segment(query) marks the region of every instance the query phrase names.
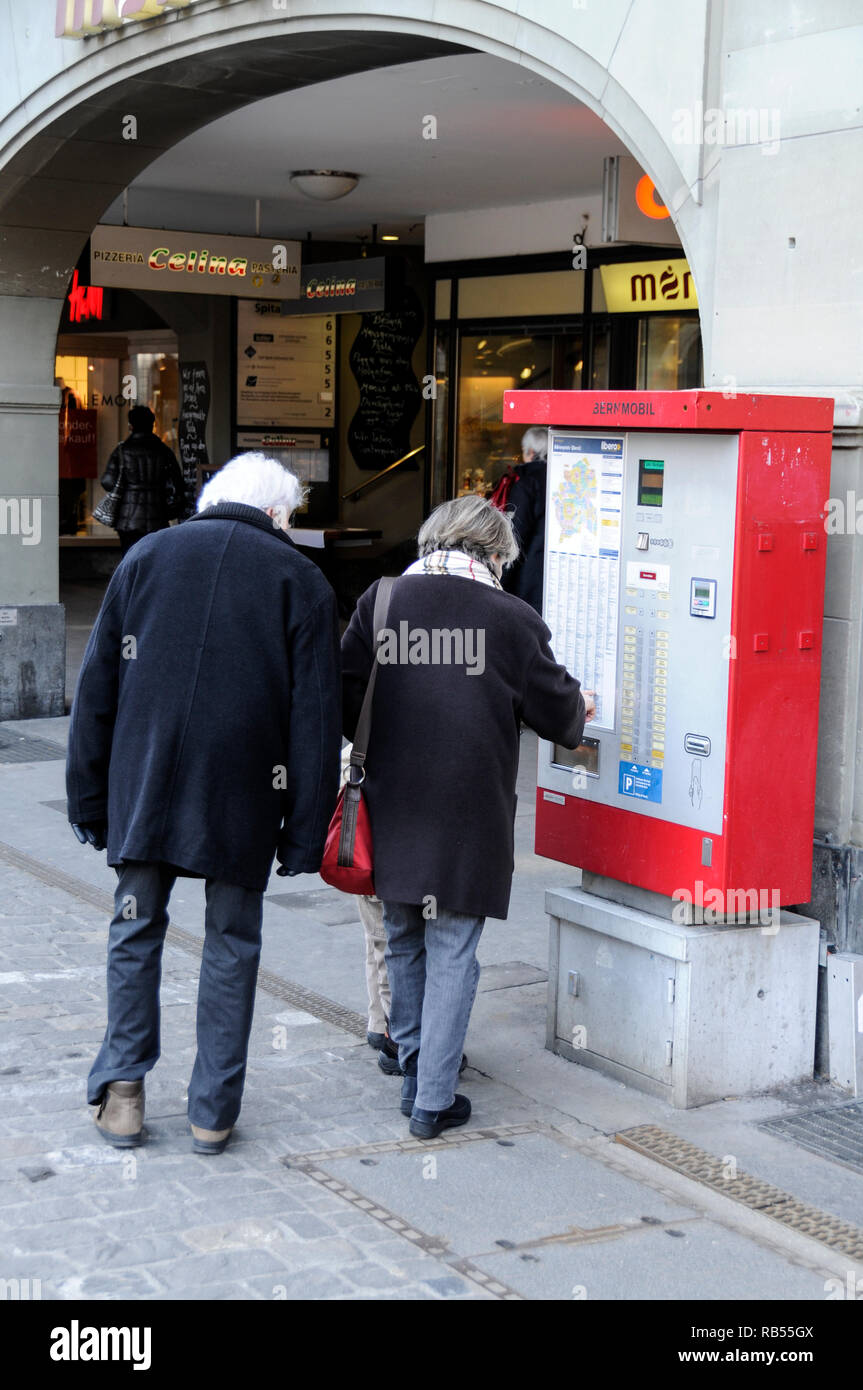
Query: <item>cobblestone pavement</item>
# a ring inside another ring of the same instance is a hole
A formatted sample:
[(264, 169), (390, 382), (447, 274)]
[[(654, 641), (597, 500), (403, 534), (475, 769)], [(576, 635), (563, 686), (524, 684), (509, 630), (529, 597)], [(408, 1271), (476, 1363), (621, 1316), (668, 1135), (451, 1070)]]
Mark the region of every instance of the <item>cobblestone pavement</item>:
[[(613, 1140), (622, 1124), (658, 1123), (727, 1154), (728, 1108), (686, 1116), (541, 1051), (544, 985), (537, 966), (490, 963), (487, 992), (478, 997), (463, 1088), (474, 1102), (473, 1122), (429, 1145), (412, 1140), (398, 1108), (399, 1082), (382, 1075), (357, 1029), (356, 1001), (342, 989), (345, 966), (333, 956), (331, 997), (339, 1004), (328, 1021), (279, 997), (275, 972), (259, 988), (243, 1111), (233, 1141), (218, 1158), (192, 1155), (184, 1093), (194, 1057), (194, 1013), (198, 963), (192, 934), (167, 943), (164, 957), (162, 1059), (147, 1080), (147, 1144), (135, 1151), (113, 1150), (98, 1137), (84, 1099), (84, 1080), (103, 1033), (106, 914), (100, 907), (92, 852), (70, 853), (68, 828), (55, 810), (62, 764), (45, 763), (39, 769), (0, 769), (0, 1278), (17, 1282), (18, 1295), (47, 1299), (337, 1299), (458, 1300), (654, 1298), (825, 1299), (826, 1281), (859, 1266), (630, 1153)], [(775, 1138), (755, 1140), (742, 1115), (740, 1151), (788, 1161), (846, 1220), (859, 1202), (863, 1180)], [(327, 969), (302, 911), (270, 908), (272, 927), (292, 921), (290, 976), (305, 981), (303, 941), (315, 965), (314, 988), (323, 993)], [(93, 877), (59, 884), (35, 876), (37, 864)], [(188, 895), (177, 923), (185, 931), (201, 930)], [(19, 821), (2, 807), (4, 785), (22, 797)], [(290, 949), (283, 942), (269, 962), (284, 974)]]

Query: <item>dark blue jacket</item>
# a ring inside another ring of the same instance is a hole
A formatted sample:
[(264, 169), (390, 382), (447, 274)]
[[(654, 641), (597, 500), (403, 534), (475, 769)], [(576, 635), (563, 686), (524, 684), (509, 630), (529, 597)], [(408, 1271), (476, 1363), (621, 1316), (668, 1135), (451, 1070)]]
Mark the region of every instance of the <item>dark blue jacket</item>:
[(510, 490), (506, 509), (511, 512), (513, 525), (521, 550), (520, 556), (512, 566), (504, 571), (502, 583), (506, 591), (522, 599), (542, 615), (545, 536), (545, 517), (547, 460), (537, 458), (516, 468), (516, 479)]
[(313, 873), (318, 867), (338, 788), (340, 737), (339, 644), (335, 596), (321, 573), (257, 507), (220, 503), (177, 527), (145, 536), (126, 556), (112, 578), (85, 654), (72, 711), (67, 770), (68, 815), (73, 824), (108, 820), (108, 863), (126, 860), (164, 861), (189, 872), (259, 890), (266, 888), (274, 854), (290, 869)]

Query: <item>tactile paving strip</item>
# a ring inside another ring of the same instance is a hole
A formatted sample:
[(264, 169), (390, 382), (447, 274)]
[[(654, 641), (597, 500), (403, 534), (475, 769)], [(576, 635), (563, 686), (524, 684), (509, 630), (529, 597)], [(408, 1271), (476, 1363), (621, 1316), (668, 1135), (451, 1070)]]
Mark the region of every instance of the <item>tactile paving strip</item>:
[(792, 1141), (818, 1155), (840, 1163), (863, 1175), (863, 1101), (835, 1106), (814, 1108), (794, 1114), (760, 1122), (758, 1127), (764, 1131)]
[(727, 1162), (656, 1126), (644, 1125), (617, 1132), (615, 1141), (640, 1153), (709, 1188), (773, 1219), (792, 1229), (856, 1260), (863, 1260), (863, 1229), (798, 1200), (778, 1187), (737, 1170), (733, 1176), (729, 1176)]
[[(365, 1038), (367, 1023), (363, 1016), (295, 982), (287, 980), (267, 970), (259, 969), (257, 987), (294, 1007), (358, 1037)], [(45, 864), (5, 843), (0, 842), (0, 859), (47, 884), (81, 900), (110, 917), (115, 909), (111, 895), (75, 877)], [(167, 941), (196, 956), (201, 956), (203, 942), (200, 938), (175, 926), (170, 926), (167, 932)]]
[[(328, 1173), (316, 1163), (291, 1160), (290, 1167), (301, 1172), (335, 1195), (351, 1204), (424, 1252), (441, 1260), (445, 1265), (500, 1301), (523, 1301), (522, 1295), (476, 1266), (467, 1257), (449, 1257), (447, 1247), (438, 1237), (430, 1236), (399, 1216), (364, 1195), (340, 1179)], [(335, 1150), (326, 1155), (333, 1158)], [(426, 1143), (420, 1147), (430, 1147)]]

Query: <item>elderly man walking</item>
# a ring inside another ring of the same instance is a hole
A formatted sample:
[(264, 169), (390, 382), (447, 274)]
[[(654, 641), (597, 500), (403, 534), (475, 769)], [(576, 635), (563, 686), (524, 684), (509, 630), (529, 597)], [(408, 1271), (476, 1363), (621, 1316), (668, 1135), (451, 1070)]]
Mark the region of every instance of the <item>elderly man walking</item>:
[(338, 789), (340, 730), (338, 623), (335, 596), (318, 568), (297, 550), (286, 531), (302, 496), (301, 484), (275, 460), (253, 452), (233, 459), (205, 486), (192, 520), (145, 537), (127, 553), (111, 580), (85, 655), (72, 712), (67, 772), (68, 816), (80, 840), (104, 849), (118, 876), (108, 949), (108, 1023), (103, 1043), (89, 1075), (88, 1097), (100, 1133), (116, 1147), (132, 1147), (143, 1140), (144, 1077), (160, 1057), (159, 986), (169, 898), (178, 875), (205, 879), (205, 933), (197, 1003), (197, 1054), (189, 1087), (188, 1111), (196, 1153), (219, 1153), (227, 1143), (240, 1110), (261, 945), (262, 897), (276, 855), (283, 875), (317, 871)]

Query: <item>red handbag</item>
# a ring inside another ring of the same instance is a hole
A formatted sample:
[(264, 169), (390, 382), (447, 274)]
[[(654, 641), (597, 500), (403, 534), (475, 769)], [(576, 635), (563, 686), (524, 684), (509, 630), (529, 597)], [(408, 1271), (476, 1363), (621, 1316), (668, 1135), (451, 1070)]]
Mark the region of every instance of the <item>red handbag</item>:
[(346, 785), (342, 788), (328, 830), (321, 866), (319, 872), (325, 882), (347, 893), (369, 896), (375, 893), (373, 874), (373, 850), (370, 818), (362, 790), (365, 774), (365, 761), (371, 725), (372, 705), (378, 666), (378, 651), (387, 615), (394, 578), (380, 579), (375, 599), (373, 626), (375, 646), (373, 663), (356, 728)]

